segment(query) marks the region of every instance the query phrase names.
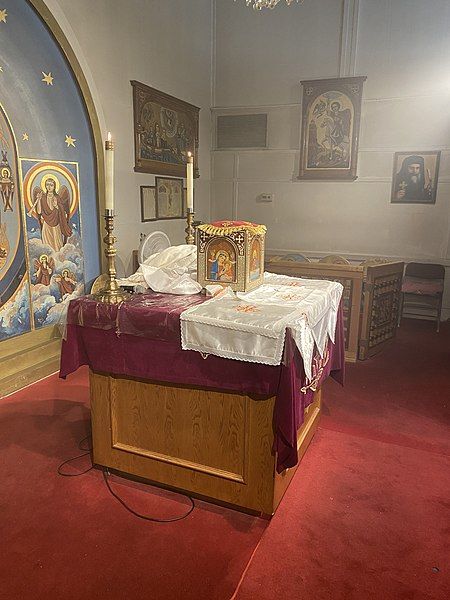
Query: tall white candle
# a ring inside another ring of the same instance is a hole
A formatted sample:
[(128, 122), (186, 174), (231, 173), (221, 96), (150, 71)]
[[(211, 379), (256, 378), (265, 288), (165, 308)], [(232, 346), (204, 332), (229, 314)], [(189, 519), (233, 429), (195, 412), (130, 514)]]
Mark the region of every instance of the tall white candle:
[(113, 211), (114, 209), (114, 144), (111, 137), (111, 133), (108, 131), (108, 136), (105, 142), (105, 209)]
[(187, 209), (191, 212), (193, 212), (194, 202), (194, 186), (193, 181), (194, 183), (193, 174), (193, 157), (191, 152), (188, 152), (187, 175)]

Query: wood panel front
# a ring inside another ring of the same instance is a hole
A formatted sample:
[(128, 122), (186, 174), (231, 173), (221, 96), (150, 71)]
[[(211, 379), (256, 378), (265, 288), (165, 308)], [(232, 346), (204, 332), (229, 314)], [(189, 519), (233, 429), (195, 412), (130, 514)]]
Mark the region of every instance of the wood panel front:
[(200, 389), (187, 389), (164, 385), (149, 385), (142, 381), (112, 379), (110, 383), (111, 399), (110, 404), (113, 448), (124, 450), (170, 464), (188, 467), (192, 470), (211, 474), (234, 481), (246, 482), (246, 446), (249, 430), (248, 404), (246, 397), (212, 391), (205, 397)]
[[(257, 399), (244, 395), (90, 372), (94, 462), (150, 481), (260, 513), (273, 514), (296, 468), (289, 470), (289, 477), (275, 479), (275, 457), (273, 453), (273, 411), (275, 398)], [(320, 393), (313, 408), (309, 410), (304, 426), (298, 431), (301, 442), (300, 455), (309, 442), (317, 424), (320, 411)]]

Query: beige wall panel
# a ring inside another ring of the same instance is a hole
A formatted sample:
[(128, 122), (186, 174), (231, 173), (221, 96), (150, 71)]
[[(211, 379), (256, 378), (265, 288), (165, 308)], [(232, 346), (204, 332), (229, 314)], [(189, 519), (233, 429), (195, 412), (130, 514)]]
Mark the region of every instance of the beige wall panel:
[(266, 181), (288, 181), (293, 180), (297, 176), (299, 160), (299, 156), (298, 152), (268, 151), (253, 152), (241, 153), (239, 156), (239, 181), (254, 181), (262, 183)]
[[(275, 149), (299, 149), (300, 145), (301, 119), (301, 106), (298, 104), (293, 106), (268, 108), (267, 111), (269, 115), (268, 122), (268, 147)], [(300, 103), (301, 91), (295, 102)]]
[(234, 172), (235, 156), (234, 152), (228, 151), (217, 151), (212, 153), (212, 177), (216, 180), (230, 180), (234, 178)]
[(211, 212), (212, 220), (227, 219), (233, 218), (233, 182), (227, 181), (213, 181), (211, 188)]
[[(383, 254), (395, 256), (430, 257), (443, 256), (446, 250), (443, 242), (448, 226), (448, 203), (438, 201), (435, 206), (413, 205), (390, 205), (390, 183), (358, 182), (352, 183), (331, 183), (318, 185), (312, 182), (302, 183), (259, 183), (239, 182), (238, 217), (265, 223), (268, 227), (267, 248), (314, 250), (321, 252), (330, 252), (364, 254)], [(257, 203), (256, 198), (262, 191), (275, 194), (275, 202), (268, 204)]]
[(387, 179), (391, 180), (393, 165), (393, 156), (394, 152), (389, 150), (381, 150), (379, 151), (360, 151), (358, 159), (358, 178), (375, 180), (380, 179), (386, 180)]
[[(439, 181), (444, 180), (450, 180), (450, 149), (441, 152), (440, 166), (439, 171)], [(450, 136), (449, 138), (449, 146), (450, 144)]]
[(450, 99), (450, 93), (428, 97), (404, 98), (400, 100), (387, 100), (363, 103), (360, 149), (373, 148), (399, 150), (424, 150), (444, 147), (449, 148), (450, 130), (450, 119), (446, 116)]
[(368, 74), (365, 90), (366, 97), (375, 98), (421, 95), (448, 90), (450, 67), (450, 3), (446, 0), (429, 0), (425, 2), (418, 0), (359, 0), (360, 9), (356, 68), (357, 74)]
[(340, 37), (341, 3), (335, 0), (322, 0), (318, 2), (306, 2), (302, 5), (293, 5), (289, 8), (282, 3), (273, 11), (256, 12), (245, 6), (245, 1), (236, 2), (217, 0), (217, 10), (216, 73), (215, 106), (249, 106), (300, 102), (300, 80), (315, 77), (335, 76), (337, 72)]

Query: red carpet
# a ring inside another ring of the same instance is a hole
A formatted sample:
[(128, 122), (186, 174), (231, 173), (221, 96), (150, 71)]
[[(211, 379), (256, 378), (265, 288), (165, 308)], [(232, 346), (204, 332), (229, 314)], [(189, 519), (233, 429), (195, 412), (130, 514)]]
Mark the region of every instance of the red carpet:
[[(267, 521), (198, 501), (194, 512), (183, 521), (167, 524), (145, 522), (128, 513), (108, 492), (100, 471), (94, 470), (80, 477), (69, 478), (58, 476), (55, 470), (62, 461), (78, 454), (77, 444), (88, 432), (88, 384), (86, 371), (80, 372), (63, 382), (53, 376), (0, 402), (0, 599), (5, 600), (77, 599), (140, 600), (224, 600), (232, 595), (253, 550), (267, 525)], [(126, 482), (117, 484), (114, 477), (112, 485), (138, 511), (164, 518), (183, 514), (189, 506), (187, 500), (155, 488)], [(75, 467), (81, 471), (89, 464), (85, 457)]]
[(321, 423), (323, 427), (412, 448), (418, 448), (432, 452), (450, 455), (450, 323), (443, 324), (440, 334), (435, 333), (431, 322), (408, 319), (403, 319), (396, 342), (379, 355), (370, 360), (347, 366), (347, 384), (344, 390), (334, 385), (329, 385), (325, 397), (326, 406)]
[(449, 440), (450, 366), (450, 329), (447, 323), (439, 335), (434, 332), (430, 323), (404, 320), (397, 342), (381, 355), (363, 363), (349, 365), (345, 390), (328, 383), (325, 394), (325, 409), (320, 428), (278, 511), (265, 533), (236, 596), (238, 600), (338, 599), (347, 600), (443, 600), (450, 597), (450, 582), (448, 558), (450, 554), (450, 448)]
[[(234, 597), (240, 600), (299, 600), (303, 599), (382, 600), (442, 600), (450, 597), (448, 556), (450, 527), (449, 469), (450, 327), (447, 323), (437, 335), (429, 322), (404, 321), (397, 341), (381, 355), (364, 363), (349, 365), (345, 390), (329, 381), (321, 426), (275, 517), (269, 522), (198, 501), (196, 510), (183, 521), (170, 524), (145, 523), (125, 511), (109, 493), (98, 470), (77, 478), (62, 478), (55, 473), (59, 463), (79, 453), (76, 443), (88, 433), (88, 384), (85, 370), (61, 382), (55, 376), (0, 401), (0, 599), (5, 600), (77, 599), (180, 600), (230, 600), (254, 551), (252, 558)], [(186, 499), (149, 487), (113, 479), (113, 485), (133, 508), (162, 518), (179, 515), (188, 508)], [(79, 471), (88, 465), (85, 457), (74, 467)]]

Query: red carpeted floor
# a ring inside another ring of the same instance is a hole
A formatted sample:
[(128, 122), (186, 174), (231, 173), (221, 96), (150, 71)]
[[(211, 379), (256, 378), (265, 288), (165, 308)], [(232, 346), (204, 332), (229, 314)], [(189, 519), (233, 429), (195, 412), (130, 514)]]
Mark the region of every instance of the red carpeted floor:
[(435, 334), (431, 322), (404, 320), (397, 341), (382, 354), (366, 362), (348, 366), (346, 387), (342, 390), (329, 381), (325, 391), (325, 405), (320, 427), (277, 513), (266, 530), (236, 594), (237, 600), (289, 600), (293, 599), (374, 600), (442, 600), (450, 598), (450, 323), (445, 324), (440, 334)]
[[(449, 568), (450, 505), (449, 484), (450, 323), (437, 335), (429, 322), (404, 321), (396, 343), (375, 359), (349, 366), (345, 390), (330, 381), (327, 385), (321, 426), (272, 522), (200, 502), (188, 519), (172, 524), (145, 523), (125, 511), (108, 493), (99, 471), (94, 470), (81, 477), (63, 478), (55, 473), (63, 459), (78, 455), (77, 442), (89, 433), (88, 386), (86, 371), (81, 371), (64, 382), (52, 377), (0, 401), (0, 598), (6, 600), (71, 599), (186, 600), (287, 600), (314, 599), (383, 600), (439, 600), (450, 597)], [(188, 508), (187, 500), (158, 489), (115, 479), (112, 484), (135, 509), (164, 518), (180, 514)], [(89, 464), (81, 457), (72, 470), (80, 471)]]
[[(225, 600), (232, 595), (253, 550), (267, 525), (267, 521), (196, 500), (196, 510), (184, 520), (168, 524), (145, 522), (128, 513), (108, 492), (100, 471), (93, 470), (83, 476), (70, 478), (58, 476), (56, 470), (63, 460), (81, 453), (76, 444), (89, 432), (88, 379), (85, 369), (70, 377), (64, 382), (53, 376), (0, 401), (0, 600), (96, 599), (121, 600)], [(160, 518), (168, 518), (185, 513), (189, 506), (187, 499), (158, 489), (114, 478), (112, 485), (133, 508)], [(69, 471), (81, 471), (89, 465), (88, 458), (82, 458)]]

